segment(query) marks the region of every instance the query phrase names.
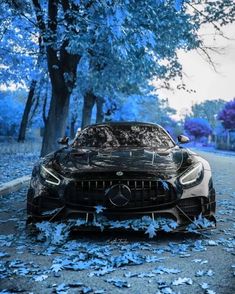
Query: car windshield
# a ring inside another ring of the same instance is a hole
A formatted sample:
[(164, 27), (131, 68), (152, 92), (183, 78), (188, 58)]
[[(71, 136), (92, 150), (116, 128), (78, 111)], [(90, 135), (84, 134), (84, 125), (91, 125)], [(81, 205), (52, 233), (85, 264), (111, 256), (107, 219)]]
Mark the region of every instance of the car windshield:
[(166, 132), (161, 128), (157, 126), (141, 125), (123, 125), (119, 126), (117, 125), (113, 126), (101, 125), (99, 126), (91, 126), (86, 128), (82, 131), (78, 133), (73, 144), (73, 147), (85, 147), (106, 148), (131, 146), (132, 147), (141, 147), (164, 148), (170, 148), (174, 146), (174, 144), (172, 140)]

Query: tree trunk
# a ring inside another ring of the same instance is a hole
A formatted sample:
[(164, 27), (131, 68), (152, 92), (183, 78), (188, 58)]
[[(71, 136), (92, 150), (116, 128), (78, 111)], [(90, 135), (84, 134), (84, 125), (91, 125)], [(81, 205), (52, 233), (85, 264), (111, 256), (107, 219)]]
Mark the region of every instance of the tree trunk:
[(47, 95), (48, 95), (46, 91), (46, 95), (45, 95), (43, 103), (42, 116), (44, 124), (44, 126), (45, 126), (47, 119), (46, 111), (47, 101)]
[(63, 137), (65, 134), (66, 130), (68, 113), (69, 109), (69, 100), (70, 94), (68, 93), (62, 92), (59, 97), (59, 95), (53, 91), (48, 116), (45, 126), (45, 132), (43, 138), (42, 148), (41, 152), (41, 156), (44, 156), (49, 153), (56, 150), (59, 147), (57, 143), (57, 139)]
[(76, 120), (73, 118), (72, 117), (70, 124), (70, 139), (73, 139), (74, 138), (76, 134), (75, 130), (75, 126)]
[(37, 82), (36, 80), (32, 80), (26, 103), (21, 121), (18, 138), (18, 142), (24, 142), (25, 140), (26, 132), (29, 116), (33, 103), (33, 99), (36, 86)]
[(100, 123), (103, 122), (104, 116), (103, 109), (104, 99), (99, 97), (99, 99), (97, 96), (96, 103), (97, 108), (96, 119), (96, 123)]
[[(64, 0), (60, 1), (56, 0), (49, 0), (48, 3), (47, 24), (44, 20), (44, 13), (39, 0), (32, 0), (33, 3), (38, 26), (40, 31), (40, 35), (43, 40), (45, 45), (48, 70), (51, 82), (52, 94), (48, 116), (46, 120), (45, 129), (42, 146), (41, 156), (43, 156), (50, 152), (54, 151), (58, 146), (57, 139), (65, 135), (67, 118), (68, 116), (70, 95), (75, 84), (77, 66), (81, 57), (79, 54), (72, 54), (67, 51), (67, 48), (69, 44), (69, 39), (64, 37), (62, 43), (58, 41), (58, 13), (61, 12), (60, 8), (62, 4), (62, 12), (64, 16), (65, 27), (71, 27), (76, 19), (71, 14), (70, 1)], [(57, 48), (59, 43), (61, 43), (60, 47)]]
[(91, 123), (92, 110), (95, 103), (96, 99), (95, 95), (91, 92), (87, 92), (84, 97), (84, 101), (82, 113), (82, 120), (81, 129), (83, 129), (83, 128)]

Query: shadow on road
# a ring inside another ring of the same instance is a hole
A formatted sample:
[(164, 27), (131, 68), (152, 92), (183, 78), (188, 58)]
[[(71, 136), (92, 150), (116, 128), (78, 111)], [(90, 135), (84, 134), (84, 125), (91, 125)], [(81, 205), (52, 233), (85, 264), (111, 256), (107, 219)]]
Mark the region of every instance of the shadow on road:
[[(128, 230), (130, 231), (124, 230), (114, 230), (116, 231), (107, 230), (103, 232), (97, 231), (84, 231), (72, 230), (70, 233), (69, 238), (73, 240), (87, 241), (94, 242), (105, 242), (110, 243), (121, 242), (125, 243), (140, 242), (147, 242), (152, 243), (150, 242), (161, 244), (171, 242), (180, 242), (189, 240), (196, 240), (205, 236), (206, 233), (200, 234), (193, 233), (187, 232), (169, 232), (167, 233), (162, 231), (156, 232), (156, 236), (150, 239), (144, 232), (137, 231), (139, 232)], [(207, 234), (211, 233), (208, 230)]]

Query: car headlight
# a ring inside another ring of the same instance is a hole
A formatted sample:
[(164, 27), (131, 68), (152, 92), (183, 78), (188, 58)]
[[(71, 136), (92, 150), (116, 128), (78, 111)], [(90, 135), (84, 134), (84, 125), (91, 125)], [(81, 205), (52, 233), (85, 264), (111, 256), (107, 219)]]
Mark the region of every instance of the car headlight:
[(45, 179), (46, 182), (54, 185), (60, 185), (61, 180), (54, 174), (52, 170), (47, 168), (43, 165), (41, 165), (40, 169), (40, 173), (41, 177)]
[(180, 183), (184, 186), (190, 186), (196, 183), (202, 178), (203, 174), (203, 166), (201, 162), (198, 162), (187, 170), (187, 171), (183, 173), (179, 179)]

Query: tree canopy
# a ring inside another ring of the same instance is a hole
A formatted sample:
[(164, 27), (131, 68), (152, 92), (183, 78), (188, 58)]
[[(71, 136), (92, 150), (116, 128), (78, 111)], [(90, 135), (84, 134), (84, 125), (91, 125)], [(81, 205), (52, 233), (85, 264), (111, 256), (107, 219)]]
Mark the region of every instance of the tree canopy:
[(188, 135), (194, 136), (196, 140), (202, 137), (206, 137), (211, 134), (212, 130), (210, 125), (209, 125), (208, 121), (202, 118), (190, 118), (185, 121), (184, 129), (190, 134)]
[[(209, 48), (205, 47), (199, 32), (202, 25), (206, 23), (211, 23), (216, 31), (222, 34), (220, 27), (234, 21), (234, 0), (219, 1), (194, 0), (190, 1), (174, 0), (119, 0), (96, 1), (90, 0), (14, 0), (10, 1), (0, 0), (1, 7), (0, 52), (1, 82), (9, 85), (13, 82), (18, 84), (25, 85), (32, 90), (32, 81), (38, 87), (43, 84), (39, 81), (50, 79), (49, 92), (52, 98), (40, 104), (43, 109), (45, 125), (45, 133), (43, 142), (42, 155), (56, 148), (56, 140), (65, 133), (69, 111), (70, 99), (71, 95), (76, 95), (76, 91), (83, 96), (82, 127), (90, 122), (93, 105), (97, 104), (97, 121), (102, 120), (106, 116), (102, 113), (107, 100), (113, 105), (133, 95), (138, 95), (148, 100), (152, 93), (148, 91), (149, 85), (153, 79), (161, 79), (166, 87), (171, 79), (177, 76), (182, 76), (182, 68), (177, 55), (179, 49), (187, 50), (197, 49), (202, 51), (210, 63)], [(33, 91), (28, 97), (28, 105), (32, 104)], [(32, 111), (29, 106), (27, 111)], [(28, 116), (26, 112), (26, 121)]]
[(218, 116), (218, 118), (222, 123), (223, 127), (226, 129), (235, 129), (235, 97), (233, 100), (226, 103), (224, 107), (221, 111)]
[(224, 100), (220, 99), (215, 99), (217, 100), (206, 100), (203, 102), (194, 104), (191, 109), (191, 112), (190, 117), (195, 117), (193, 118), (199, 117), (207, 120), (212, 128), (214, 129), (216, 126), (218, 121), (217, 118), (218, 113), (221, 111), (226, 102)]

